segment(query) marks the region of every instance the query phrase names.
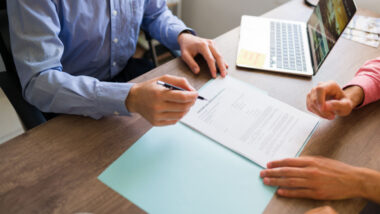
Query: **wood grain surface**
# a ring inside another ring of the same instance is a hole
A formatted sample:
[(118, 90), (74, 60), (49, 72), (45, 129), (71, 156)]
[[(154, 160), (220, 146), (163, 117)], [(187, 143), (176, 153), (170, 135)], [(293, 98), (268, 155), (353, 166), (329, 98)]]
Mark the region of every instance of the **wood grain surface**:
[[(150, 124), (138, 115), (130, 117), (108, 117), (98, 120), (77, 116), (60, 116), (0, 146), (0, 213), (77, 213), (81, 212), (96, 213), (143, 213), (145, 212), (109, 188), (96, 178), (99, 174), (151, 128)], [(344, 39), (340, 39), (317, 74), (311, 78), (300, 77), (261, 71), (236, 68), (235, 63), (240, 28), (236, 28), (215, 39), (218, 48), (230, 66), (229, 75), (246, 81), (268, 92), (272, 96), (301, 110), (306, 111), (305, 98), (310, 89), (321, 81), (334, 80), (343, 85), (350, 80), (361, 65), (367, 60), (380, 56), (380, 49), (372, 48)], [(354, 165), (380, 170), (380, 101), (354, 111), (350, 116), (330, 121), (323, 120), (301, 155), (319, 155), (336, 159)], [(301, 213), (318, 206), (328, 204), (341, 213), (358, 213), (367, 202), (362, 199), (354, 199), (338, 201), (318, 201), (302, 199), (290, 199), (274, 196), (264, 213)], [(194, 76), (180, 59), (175, 59), (132, 81), (139, 82), (165, 74), (184, 76), (198, 89), (210, 79), (206, 65), (200, 58), (202, 73)], [(311, 13), (311, 9), (303, 5), (302, 0), (294, 0), (265, 14), (266, 17), (305, 21)], [(368, 11), (360, 11), (360, 13), (379, 17), (379, 15)]]

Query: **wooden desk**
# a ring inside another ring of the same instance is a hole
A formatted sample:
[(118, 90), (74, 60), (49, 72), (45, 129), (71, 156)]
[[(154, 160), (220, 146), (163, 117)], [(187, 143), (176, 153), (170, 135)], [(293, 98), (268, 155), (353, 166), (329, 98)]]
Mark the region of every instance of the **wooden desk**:
[[(97, 177), (105, 168), (115, 160), (151, 127), (145, 120), (138, 116), (128, 117), (108, 117), (98, 121), (78, 116), (60, 116), (0, 146), (0, 213), (69, 213), (82, 212), (105, 213), (144, 213), (141, 209), (134, 205), (99, 181)], [(343, 84), (351, 79), (358, 68), (367, 60), (380, 55), (379, 49), (372, 48), (342, 39), (337, 44), (316, 76), (311, 79), (279, 74), (235, 68), (239, 29), (238, 27), (216, 39), (217, 46), (230, 65), (230, 75), (249, 82), (259, 88), (268, 91), (270, 95), (302, 110), (306, 111), (305, 103), (306, 93), (319, 82), (333, 79)], [(367, 167), (380, 170), (379, 158), (380, 148), (380, 102), (355, 111), (351, 116), (330, 121), (322, 121), (318, 129), (301, 155), (320, 155), (340, 160), (353, 165)], [(264, 213), (302, 213), (309, 209), (326, 204), (330, 205), (342, 213), (357, 213), (367, 203), (362, 199), (355, 199), (339, 201), (321, 201), (288, 199), (274, 196)], [(176, 59), (135, 80), (142, 81), (168, 73), (187, 77), (196, 88), (200, 88), (210, 77), (204, 62), (202, 66), (203, 73), (197, 77), (191, 73), (183, 62)], [(295, 0), (267, 13), (263, 16), (306, 21), (312, 10), (303, 5), (301, 0)]]

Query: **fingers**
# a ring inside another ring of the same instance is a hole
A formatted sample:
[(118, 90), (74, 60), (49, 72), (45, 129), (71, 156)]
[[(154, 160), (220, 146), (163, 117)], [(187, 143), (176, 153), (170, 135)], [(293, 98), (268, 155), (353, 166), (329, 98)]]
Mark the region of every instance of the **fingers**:
[(201, 71), (200, 70), (199, 66), (191, 55), (191, 54), (186, 51), (185, 50), (182, 54), (182, 58), (187, 64), (193, 72), (193, 73), (197, 74)]
[(337, 213), (334, 209), (329, 206), (322, 206), (324, 207), (319, 207), (308, 211), (304, 214), (337, 214)]
[(211, 41), (211, 45), (209, 45), (211, 53), (212, 53), (216, 61), (217, 65), (219, 69), (219, 71), (222, 77), (225, 77), (227, 73), (227, 70), (228, 66), (225, 62), (223, 58), (219, 53), (215, 47), (214, 43), (212, 42)]
[(326, 104), (326, 109), (329, 111), (334, 111), (335, 113), (336, 114), (340, 116), (346, 116), (350, 114), (352, 110), (353, 106), (352, 108), (351, 104), (348, 99), (344, 99), (340, 101), (335, 100), (327, 101)]
[[(195, 102), (197, 98), (198, 94), (185, 78), (178, 77), (167, 75), (137, 84), (132, 87), (127, 99), (126, 98), (126, 107), (133, 110), (141, 115), (153, 125), (156, 126), (161, 126), (174, 124), (184, 116)], [(166, 82), (175, 86), (182, 88), (187, 91), (177, 90), (170, 90), (156, 83), (159, 80)], [(127, 102), (132, 103), (128, 105)]]
[(219, 70), (222, 77), (226, 77), (228, 65), (227, 64), (216, 48), (213, 41), (205, 39), (188, 34), (181, 34), (178, 39), (181, 49), (182, 54), (182, 58), (187, 64), (194, 73), (196, 74), (200, 72), (199, 66), (194, 59), (197, 54), (201, 54), (207, 63), (211, 74), (214, 79), (217, 75), (217, 66)]
[(317, 88), (316, 86), (316, 103), (320, 110), (323, 110), (324, 104), (325, 106), (326, 92), (326, 88), (318, 86)]
[(184, 104), (189, 103), (194, 103), (196, 100), (198, 96), (198, 93), (194, 91), (184, 91), (172, 90), (168, 90), (163, 93), (163, 100), (164, 100), (168, 102), (180, 103)]
[(192, 103), (192, 104), (196, 101), (198, 94), (195, 90), (190, 84), (187, 80), (186, 78), (178, 77), (169, 75), (165, 75), (159, 78), (159, 79), (173, 85), (190, 91), (169, 90), (166, 89), (162, 94), (162, 97), (164, 101), (172, 102), (177, 103)]
[(324, 92), (323, 94), (329, 98), (327, 99), (338, 99), (338, 100), (344, 97), (344, 93), (343, 91), (337, 83), (333, 81), (327, 81), (329, 82), (320, 83), (316, 88), (317, 92), (319, 90), (324, 90)]
[(292, 189), (280, 188), (277, 190), (277, 194), (284, 197), (297, 198), (314, 198), (314, 194), (313, 190), (309, 189)]
[(331, 120), (335, 118), (335, 113), (332, 111), (328, 111), (324, 106), (323, 109), (325, 110), (321, 111), (321, 108), (315, 103), (316, 98), (312, 96), (314, 95), (311, 93), (309, 93), (307, 97), (307, 109), (311, 112), (323, 118)]
[(273, 178), (265, 177), (263, 180), (264, 184), (270, 186), (275, 186), (291, 188), (304, 188), (309, 186), (309, 182), (304, 178)]
[(154, 126), (164, 126), (173, 125), (177, 123), (179, 121), (177, 120), (162, 120), (160, 121), (156, 121), (151, 124)]
[(332, 81), (327, 82), (319, 83), (317, 87), (315, 87), (316, 98), (316, 102), (317, 106), (321, 108), (324, 107), (325, 101), (327, 99), (338, 99), (338, 100), (344, 97), (343, 91), (337, 83)]
[(193, 105), (193, 103), (186, 104), (170, 103), (165, 104), (167, 105), (162, 105), (160, 110), (158, 110), (158, 112), (154, 114), (150, 120), (153, 126), (161, 126), (172, 125), (176, 123), (186, 115), (190, 109), (191, 105)]
[(160, 77), (157, 79), (168, 83), (178, 87), (182, 88), (186, 90), (192, 91), (196, 91), (195, 90), (190, 84), (186, 78), (180, 77), (169, 75), (165, 75)]
[(165, 102), (162, 106), (158, 111), (161, 113), (166, 112), (188, 112), (193, 105), (194, 105), (195, 101), (193, 102), (183, 103), (169, 102)]
[(185, 114), (189, 111), (184, 111), (186, 112), (164, 112), (158, 115), (156, 119), (158, 121), (172, 121), (170, 120), (179, 121), (183, 116), (184, 118)]
[(305, 168), (287, 167), (283, 167), (279, 168), (267, 169), (260, 172), (260, 175), (262, 178), (267, 177), (296, 177), (303, 178), (308, 177), (307, 170), (303, 169)]
[(210, 70), (211, 74), (213, 78), (216, 78), (217, 71), (215, 63), (215, 60), (210, 50), (209, 45), (207, 42), (203, 42), (201, 46), (199, 51), (202, 56), (203, 56), (207, 63)]
[(328, 110), (326, 107), (326, 100), (340, 100), (345, 97), (344, 96), (343, 90), (341, 89), (337, 83), (330, 81), (331, 82), (319, 83), (317, 87), (313, 88), (309, 94), (307, 96), (307, 106), (308, 110), (322, 117), (330, 120), (335, 118), (335, 115), (336, 109), (329, 108)]
[(165, 75), (156, 79), (160, 80), (181, 88), (182, 88), (189, 91), (171, 90), (158, 85), (156, 86), (161, 88), (160, 89), (156, 91), (158, 97), (159, 96), (162, 101), (178, 103), (193, 103), (196, 101), (198, 94), (195, 90), (190, 84), (187, 80), (186, 78), (178, 77), (169, 75)]
[(282, 160), (274, 161), (268, 163), (267, 166), (268, 169), (272, 168), (285, 167), (304, 167), (308, 166), (312, 164), (312, 162), (309, 158), (303, 157), (299, 157), (301, 158), (287, 158)]

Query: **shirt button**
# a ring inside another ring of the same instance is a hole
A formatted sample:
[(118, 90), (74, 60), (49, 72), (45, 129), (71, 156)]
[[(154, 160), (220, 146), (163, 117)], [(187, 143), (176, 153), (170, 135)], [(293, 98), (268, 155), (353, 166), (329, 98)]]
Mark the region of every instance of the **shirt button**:
[(114, 66), (118, 65), (117, 64), (115, 61), (111, 64)]
[(118, 38), (114, 38), (113, 41), (115, 44), (118, 43)]
[(113, 10), (112, 13), (113, 16), (117, 16), (118, 12), (115, 10)]

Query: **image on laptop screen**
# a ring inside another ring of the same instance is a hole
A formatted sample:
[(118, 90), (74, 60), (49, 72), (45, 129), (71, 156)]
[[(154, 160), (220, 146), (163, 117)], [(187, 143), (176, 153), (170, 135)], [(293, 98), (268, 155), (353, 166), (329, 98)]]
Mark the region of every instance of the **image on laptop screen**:
[(356, 8), (353, 0), (320, 0), (317, 7), (315, 9), (308, 22), (308, 27), (309, 39), (311, 47), (313, 62), (315, 68), (319, 68), (322, 63), (330, 51), (349, 22), (356, 12)]

